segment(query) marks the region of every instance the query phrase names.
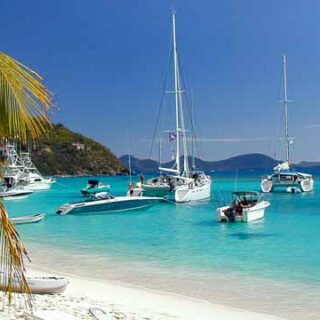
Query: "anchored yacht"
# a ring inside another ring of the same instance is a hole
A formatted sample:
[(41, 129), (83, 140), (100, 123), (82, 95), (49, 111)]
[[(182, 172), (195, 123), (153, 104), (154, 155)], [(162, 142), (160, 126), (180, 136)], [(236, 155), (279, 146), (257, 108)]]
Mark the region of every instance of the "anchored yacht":
[(287, 95), (287, 74), (286, 57), (284, 54), (283, 59), (283, 70), (284, 78), (283, 76), (284, 86), (284, 98), (282, 102), (284, 104), (285, 118), (285, 133), (284, 138), (286, 150), (286, 160), (274, 167), (274, 171), (272, 174), (262, 177), (261, 186), (261, 190), (266, 193), (274, 191), (276, 189), (283, 189), (288, 192), (296, 193), (301, 191), (304, 192), (309, 192), (313, 190), (314, 181), (312, 175), (304, 173), (298, 172), (291, 168), (290, 163), (290, 148), (293, 142), (293, 138), (290, 138), (288, 134), (288, 103), (292, 101), (289, 101)]

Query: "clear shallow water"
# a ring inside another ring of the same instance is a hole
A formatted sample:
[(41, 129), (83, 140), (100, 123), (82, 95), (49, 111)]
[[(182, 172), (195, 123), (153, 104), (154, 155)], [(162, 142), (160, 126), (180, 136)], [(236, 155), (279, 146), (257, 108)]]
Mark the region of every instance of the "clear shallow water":
[[(266, 195), (265, 199), (270, 201), (271, 205), (267, 210), (265, 219), (251, 224), (220, 224), (215, 221), (215, 209), (221, 202), (230, 200), (230, 193), (236, 188), (240, 190), (259, 190), (259, 172), (239, 176), (236, 183), (233, 175), (216, 174), (213, 187), (213, 195), (211, 200), (192, 204), (161, 204), (145, 210), (114, 214), (77, 216), (75, 215), (59, 216), (54, 213), (61, 203), (83, 199), (79, 191), (86, 183), (87, 178), (60, 178), (52, 190), (35, 193), (26, 199), (6, 202), (6, 206), (11, 216), (45, 211), (48, 215), (46, 220), (38, 224), (18, 226), (21, 237), (31, 249), (31, 258), (45, 266), (92, 276), (117, 280), (187, 294), (216, 302), (225, 303), (229, 301), (232, 305), (265, 311), (297, 319), (305, 318), (316, 319), (320, 317), (320, 307), (316, 304), (320, 297), (320, 197), (317, 179), (314, 193), (296, 194), (277, 193)], [(125, 193), (128, 182), (127, 177), (102, 177), (101, 181), (111, 185), (112, 194), (120, 195)], [(241, 298), (251, 296), (254, 300), (260, 293), (262, 302), (251, 306), (247, 299)], [(51, 256), (44, 261), (40, 258), (49, 251)], [(265, 295), (267, 295), (269, 303), (265, 304)]]

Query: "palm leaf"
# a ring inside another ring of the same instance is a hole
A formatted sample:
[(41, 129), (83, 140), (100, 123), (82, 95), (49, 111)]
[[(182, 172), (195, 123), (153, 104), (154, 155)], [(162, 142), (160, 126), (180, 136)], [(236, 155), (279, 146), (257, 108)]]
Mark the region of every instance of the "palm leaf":
[(51, 94), (41, 82), (41, 76), (24, 65), (3, 53), (0, 51), (0, 137), (7, 137), (18, 138), (26, 143), (28, 137), (34, 139), (39, 137), (46, 132), (46, 130), (50, 124), (47, 113), (52, 103)]

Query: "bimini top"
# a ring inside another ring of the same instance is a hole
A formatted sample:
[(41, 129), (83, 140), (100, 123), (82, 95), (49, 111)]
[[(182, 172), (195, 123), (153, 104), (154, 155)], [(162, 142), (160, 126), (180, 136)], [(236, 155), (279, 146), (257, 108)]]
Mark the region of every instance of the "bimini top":
[(93, 179), (95, 180), (91, 179), (89, 181), (88, 179), (88, 184), (91, 185), (95, 186), (99, 184), (99, 180)]

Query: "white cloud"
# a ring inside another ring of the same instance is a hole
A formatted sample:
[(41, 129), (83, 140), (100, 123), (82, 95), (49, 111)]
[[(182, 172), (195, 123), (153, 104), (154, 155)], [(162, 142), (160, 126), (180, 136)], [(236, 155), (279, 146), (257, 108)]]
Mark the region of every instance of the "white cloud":
[(216, 143), (214, 142), (221, 143), (219, 142), (228, 143), (241, 142), (260, 141), (266, 141), (269, 139), (266, 137), (246, 138), (242, 138), (235, 137), (231, 138), (201, 138), (197, 139), (197, 141), (202, 142), (206, 142), (210, 143), (211, 142)]
[(309, 124), (311, 125), (307, 125), (306, 128), (311, 129), (313, 129), (320, 128), (320, 124)]

